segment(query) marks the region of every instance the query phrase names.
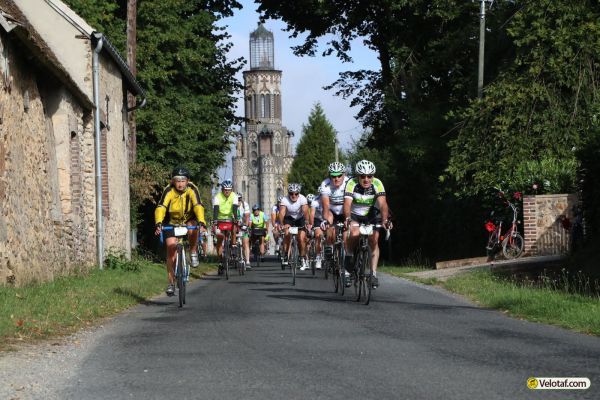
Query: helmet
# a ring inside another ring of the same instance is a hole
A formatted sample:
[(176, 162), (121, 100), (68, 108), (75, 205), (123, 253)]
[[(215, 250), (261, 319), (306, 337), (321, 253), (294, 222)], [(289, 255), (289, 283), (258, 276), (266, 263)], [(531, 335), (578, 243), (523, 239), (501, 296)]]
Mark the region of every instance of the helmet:
[(375, 165), (371, 162), (367, 160), (362, 160), (358, 162), (357, 161), (355, 168), (355, 170), (356, 174), (373, 175), (376, 171)]
[(289, 184), (288, 185), (288, 192), (300, 192), (302, 187), (301, 184), (297, 183), (291, 183)]
[(346, 170), (346, 166), (343, 164), (339, 162), (334, 162), (329, 165), (328, 170), (329, 170), (329, 174), (333, 176), (338, 176), (343, 174)]
[(306, 196), (308, 202), (311, 202), (315, 200), (315, 195), (311, 193), (312, 194), (308, 194), (307, 197)]
[(231, 190), (233, 188), (233, 184), (232, 184), (231, 180), (224, 180), (221, 184), (222, 189), (227, 189)]
[(254, 204), (252, 208), (252, 211), (260, 210), (260, 206), (258, 204)]
[(280, 203), (282, 201), (283, 197), (284, 196), (278, 196), (277, 201), (277, 203)]
[(179, 166), (173, 170), (171, 174), (171, 178), (173, 178), (178, 176), (182, 176), (187, 178), (188, 179), (190, 178), (190, 174), (189, 170), (183, 167)]

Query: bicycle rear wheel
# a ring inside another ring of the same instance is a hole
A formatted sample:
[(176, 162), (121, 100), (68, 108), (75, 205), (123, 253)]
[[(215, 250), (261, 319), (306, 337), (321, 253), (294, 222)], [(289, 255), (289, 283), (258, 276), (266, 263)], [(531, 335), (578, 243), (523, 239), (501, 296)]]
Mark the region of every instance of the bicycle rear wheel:
[(334, 246), (333, 253), (333, 257), (331, 261), (332, 263), (332, 279), (334, 287), (334, 293), (338, 293), (340, 284), (340, 267), (341, 263), (338, 257), (339, 257), (338, 251), (336, 246)]
[(178, 289), (178, 293), (179, 307), (183, 307), (183, 304), (185, 304), (185, 283), (184, 276), (185, 264), (185, 260), (183, 254), (182, 248), (178, 248), (177, 252), (176, 265), (175, 271)]
[(519, 257), (522, 255), (524, 247), (524, 239), (519, 233), (515, 233), (514, 236), (510, 235), (505, 238), (502, 244), (502, 248), (503, 254), (506, 259), (514, 259)]

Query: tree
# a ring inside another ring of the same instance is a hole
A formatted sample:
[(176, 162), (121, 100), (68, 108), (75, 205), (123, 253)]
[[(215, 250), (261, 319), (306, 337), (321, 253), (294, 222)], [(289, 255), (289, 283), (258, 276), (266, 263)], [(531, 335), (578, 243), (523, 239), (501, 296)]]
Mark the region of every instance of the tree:
[(467, 106), (451, 114), (457, 124), (457, 135), (450, 143), (451, 155), (447, 171), (459, 195), (479, 194), (492, 186), (502, 186), (505, 190), (520, 191), (531, 189), (523, 185), (527, 178), (522, 175), (524, 170), (531, 178), (546, 180), (558, 190), (567, 190), (574, 186), (577, 166), (575, 150), (582, 145), (596, 115), (598, 106), (599, 57), (597, 40), (600, 30), (598, 6), (584, 0), (566, 3), (546, 0), (537, 2), (524, 2), (507, 27), (508, 36), (514, 45), (516, 57), (486, 89), (483, 100), (474, 100)]
[(291, 167), (288, 177), (288, 182), (297, 182), (302, 184), (304, 194), (312, 193), (316, 194), (318, 187), (322, 181), (328, 174), (328, 165), (335, 160), (335, 147), (336, 133), (333, 127), (326, 117), (320, 104), (318, 102), (312, 109), (308, 119), (308, 124), (303, 126), (302, 131), (303, 133), (296, 150), (296, 155)]

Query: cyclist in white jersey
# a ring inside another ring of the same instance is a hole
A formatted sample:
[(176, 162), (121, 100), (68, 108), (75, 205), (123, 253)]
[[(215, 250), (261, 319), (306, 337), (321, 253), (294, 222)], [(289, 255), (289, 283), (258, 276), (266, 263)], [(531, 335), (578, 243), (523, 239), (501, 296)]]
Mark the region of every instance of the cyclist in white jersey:
[[(353, 226), (357, 223), (372, 224), (383, 224), (386, 229), (391, 229), (391, 223), (388, 218), (389, 214), (385, 190), (381, 181), (374, 177), (376, 170), (375, 165), (367, 160), (361, 160), (355, 166), (356, 177), (347, 182), (343, 209), (346, 227), (351, 229), (346, 244), (345, 270), (350, 270), (354, 268), (352, 256), (359, 239), (359, 226)], [(369, 236), (369, 246), (371, 250), (371, 264), (373, 271), (371, 282), (372, 287), (378, 287), (378, 279), (376, 274), (379, 255), (378, 241), (379, 237), (379, 230), (375, 229), (373, 235)]]
[(305, 196), (300, 193), (301, 189), (301, 185), (297, 183), (290, 183), (288, 186), (288, 196), (283, 197), (279, 209), (279, 216), (280, 230), (285, 230), (284, 243), (284, 253), (286, 256), (283, 261), (283, 265), (287, 264), (287, 257), (291, 238), (288, 232), (290, 226), (301, 228), (298, 234), (298, 241), (299, 253), (302, 260), (302, 268), (308, 268), (308, 264), (305, 257), (306, 247), (306, 234), (304, 229), (310, 229), (307, 200)]
[(346, 166), (339, 162), (334, 162), (329, 165), (329, 177), (322, 182), (319, 188), (323, 217), (323, 222), (320, 227), (326, 232), (326, 238), (325, 255), (326, 259), (331, 260), (333, 253), (333, 245), (335, 238), (335, 233), (334, 224), (340, 222), (344, 222), (345, 220), (343, 212), (344, 196), (345, 187), (349, 179), (346, 175)]
[(316, 196), (313, 194), (308, 194), (307, 198), (309, 209), (309, 224), (313, 226), (316, 243), (316, 258), (315, 263), (316, 269), (321, 269), (321, 243), (322, 231), (320, 227), (323, 220), (321, 204), (320, 200), (320, 196)]

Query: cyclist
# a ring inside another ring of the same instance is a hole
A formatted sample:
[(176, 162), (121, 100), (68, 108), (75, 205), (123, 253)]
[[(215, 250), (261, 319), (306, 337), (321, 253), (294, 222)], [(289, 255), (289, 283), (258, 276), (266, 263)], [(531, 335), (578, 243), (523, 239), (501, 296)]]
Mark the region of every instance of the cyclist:
[(322, 182), (319, 188), (323, 222), (321, 225), (321, 229), (326, 232), (325, 258), (330, 262), (333, 255), (333, 246), (335, 239), (335, 233), (334, 224), (341, 223), (345, 221), (343, 210), (344, 200), (344, 190), (349, 179), (346, 175), (346, 166), (339, 162), (333, 162), (328, 166), (329, 177)]
[[(213, 199), (213, 236), (215, 233), (218, 221), (226, 221), (237, 222), (238, 208), (238, 195), (232, 192), (233, 186), (231, 180), (224, 180), (221, 184), (221, 190)], [(217, 238), (216, 249), (218, 258), (222, 256), (222, 247), (224, 236), (220, 231), (216, 236)], [(236, 232), (235, 223), (231, 235), (231, 239), (234, 240)], [(219, 266), (219, 275), (223, 274), (223, 265), (222, 262)]]
[[(251, 213), (249, 204), (243, 200), (243, 194), (238, 192), (238, 206), (239, 220), (242, 226), (248, 227), (250, 222), (250, 217)], [(249, 232), (245, 229), (242, 235), (243, 255), (245, 262), (245, 269), (251, 269), (250, 261), (250, 239)]]
[(307, 194), (307, 199), (309, 210), (309, 223), (313, 226), (314, 232), (314, 238), (316, 246), (315, 248), (316, 252), (316, 258), (315, 263), (316, 269), (321, 269), (321, 243), (322, 231), (320, 227), (323, 220), (322, 217), (322, 212), (320, 200), (320, 196), (316, 196), (313, 194)]
[[(383, 220), (386, 229), (391, 229), (391, 224), (389, 220), (388, 208), (384, 186), (380, 180), (374, 177), (376, 170), (375, 165), (367, 160), (360, 160), (355, 167), (356, 177), (348, 181), (345, 191), (343, 209), (346, 227), (350, 229), (350, 233), (346, 243), (347, 249), (345, 261), (345, 268), (348, 272), (353, 270), (353, 252), (357, 245), (359, 237), (359, 228), (353, 223), (380, 224)], [(378, 279), (376, 273), (379, 254), (378, 240), (380, 231), (374, 230), (374, 234), (369, 237), (369, 244), (371, 251), (371, 265), (374, 272), (370, 282), (373, 288), (378, 287)]]
[[(251, 242), (254, 243), (255, 239), (258, 238), (260, 239), (260, 254), (261, 260), (265, 253), (265, 240), (268, 233), (268, 223), (265, 215), (258, 204), (255, 204), (252, 208), (252, 213), (250, 217), (250, 224)], [(257, 236), (253, 236), (255, 232), (263, 233)], [(254, 229), (258, 229), (260, 231), (254, 231)]]
[[(170, 184), (164, 189), (159, 202), (155, 210), (155, 234), (159, 236), (162, 231), (163, 223), (168, 212), (168, 225), (174, 225), (184, 224), (194, 226), (200, 225), (205, 226), (204, 208), (200, 199), (198, 188), (190, 180), (190, 173), (185, 167), (177, 167), (172, 171)], [(165, 293), (169, 296), (173, 296), (175, 288), (174, 281), (174, 270), (178, 241), (174, 234), (173, 230), (164, 230), (164, 234), (167, 251), (166, 263), (167, 267), (168, 285)], [(190, 252), (191, 266), (195, 268), (199, 265), (198, 254), (198, 229), (188, 231), (188, 237), (190, 245)]]
[(308, 264), (305, 257), (306, 246), (306, 235), (304, 228), (310, 229), (310, 225), (306, 224), (309, 220), (307, 200), (305, 196), (300, 193), (302, 186), (298, 183), (290, 183), (288, 186), (288, 196), (283, 197), (279, 209), (279, 229), (285, 231), (283, 244), (284, 248), (284, 257), (283, 264), (286, 265), (291, 236), (289, 235), (288, 230), (291, 226), (300, 228), (298, 235), (298, 240), (299, 254), (301, 258), (302, 265), (300, 270), (304, 270), (308, 269)]
[(271, 214), (271, 221), (273, 236), (274, 241), (276, 245), (275, 249), (277, 254), (280, 255), (279, 242), (280, 237), (279, 226), (279, 207), (284, 196), (279, 196), (276, 204), (272, 207)]

